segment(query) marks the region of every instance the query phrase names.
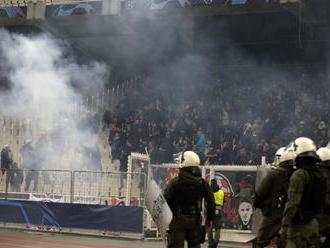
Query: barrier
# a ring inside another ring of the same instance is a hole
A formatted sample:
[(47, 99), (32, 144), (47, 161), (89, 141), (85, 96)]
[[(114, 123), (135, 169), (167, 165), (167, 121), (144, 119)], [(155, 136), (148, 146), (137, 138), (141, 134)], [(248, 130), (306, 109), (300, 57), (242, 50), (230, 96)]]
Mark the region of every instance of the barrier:
[(128, 192), (127, 190), (126, 204), (130, 203), (137, 204), (144, 206), (144, 197), (147, 185), (147, 173), (150, 162), (150, 159), (148, 155), (137, 153), (132, 153), (128, 158), (128, 169), (127, 186)]
[(127, 173), (100, 172), (82, 171), (74, 171), (73, 174), (73, 203), (86, 203), (90, 204), (113, 205), (118, 205), (124, 203), (126, 198), (125, 193), (126, 195), (127, 190), (126, 186), (120, 187), (120, 180), (127, 177)]
[(59, 231), (63, 228), (76, 228), (87, 229), (116, 232), (121, 232), (143, 234), (143, 207), (123, 206), (118, 206), (114, 207), (85, 204), (72, 204), (47, 202), (25, 201), (16, 201), (0, 200), (0, 222), (16, 223), (26, 225), (29, 227), (34, 226), (42, 227), (46, 226), (50, 229), (54, 229)]
[(71, 200), (72, 175), (71, 171), (49, 170), (19, 170), (8, 170), (4, 171), (4, 174), (0, 176), (0, 197), (7, 199), (21, 199), (25, 200), (42, 199), (48, 199), (49, 201), (53, 201), (70, 202)]
[[(156, 232), (156, 228), (151, 219), (149, 214), (144, 208), (144, 196), (147, 186), (147, 178), (153, 178), (164, 189), (169, 181), (179, 173), (179, 166), (175, 164), (151, 165), (147, 155), (139, 154), (133, 154), (129, 157), (128, 166), (128, 173), (80, 171), (53, 171), (49, 170), (39, 171), (10, 170), (4, 171), (4, 174), (0, 173), (0, 198), (11, 202), (12, 200), (40, 202), (52, 202), (60, 204), (68, 203), (79, 206), (88, 205), (86, 206), (115, 207), (123, 205), (135, 207), (142, 207), (143, 211), (143, 219), (145, 229)], [(226, 192), (224, 213), (223, 230), (234, 232), (253, 233), (259, 220), (258, 214), (254, 212), (251, 203), (253, 193), (260, 180), (264, 177), (266, 171), (263, 167), (257, 166), (202, 166), (202, 175), (208, 181), (213, 178), (217, 179), (218, 183)], [(16, 180), (11, 181), (14, 173)], [(119, 187), (121, 179), (123, 187)], [(15, 181), (19, 185), (13, 185)]]
[[(145, 174), (135, 172), (129, 173), (98, 172), (88, 171), (15, 170), (14, 170), (5, 170), (0, 175), (0, 200), (0, 221), (6, 225), (15, 223), (21, 225), (25, 228), (35, 228), (45, 231), (54, 230), (58, 231), (63, 228), (69, 228), (69, 232), (85, 233), (84, 229), (90, 231), (97, 230), (97, 235), (122, 235), (132, 237), (130, 233), (134, 233), (134, 237), (140, 238), (143, 237), (144, 215), (144, 193), (146, 182)], [(131, 197), (125, 207), (127, 193), (126, 184), (120, 189), (120, 180), (127, 180), (128, 176), (131, 180), (132, 184), (128, 186), (133, 188)]]
[[(71, 171), (49, 170), (5, 170), (0, 175), (0, 198), (12, 200), (27, 200), (46, 201), (68, 203), (93, 204), (104, 205), (126, 205), (143, 206), (144, 198), (143, 193), (145, 189), (146, 181), (145, 174), (136, 172), (128, 173), (103, 172), (85, 171)], [(126, 201), (127, 197), (127, 186), (133, 188), (132, 200)], [(123, 187), (120, 187), (120, 180), (127, 181), (126, 178), (131, 178), (131, 184), (123, 184)]]

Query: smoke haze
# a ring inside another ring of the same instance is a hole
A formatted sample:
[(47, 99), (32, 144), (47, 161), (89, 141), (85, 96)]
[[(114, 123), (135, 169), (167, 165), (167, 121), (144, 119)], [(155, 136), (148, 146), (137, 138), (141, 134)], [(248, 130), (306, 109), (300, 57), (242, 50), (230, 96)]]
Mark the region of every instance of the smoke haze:
[[(34, 130), (31, 137), (24, 137), (28, 139), (33, 139), (33, 143), (40, 152), (46, 154), (39, 154), (38, 156), (47, 158), (48, 168), (56, 164), (56, 169), (75, 169), (80, 168), (79, 161), (71, 161), (73, 154), (81, 153), (81, 146), (87, 144), (91, 147), (96, 146), (96, 139), (95, 130), (82, 123), (82, 118), (89, 118), (91, 114), (81, 103), (84, 95), (88, 93), (92, 93), (99, 89), (103, 88), (104, 82), (107, 78), (107, 67), (103, 64), (93, 62), (87, 65), (78, 65), (72, 57), (68, 56), (70, 47), (64, 43), (47, 34), (30, 37), (16, 34), (12, 34), (2, 30), (0, 34), (1, 38), (0, 46), (1, 62), (1, 70), (9, 84), (9, 90), (1, 92), (0, 104), (2, 106), (0, 110), (1, 115), (29, 121)], [(65, 168), (63, 164), (51, 160), (62, 159), (69, 161)], [(79, 93), (75, 88), (71, 85), (79, 85)]]

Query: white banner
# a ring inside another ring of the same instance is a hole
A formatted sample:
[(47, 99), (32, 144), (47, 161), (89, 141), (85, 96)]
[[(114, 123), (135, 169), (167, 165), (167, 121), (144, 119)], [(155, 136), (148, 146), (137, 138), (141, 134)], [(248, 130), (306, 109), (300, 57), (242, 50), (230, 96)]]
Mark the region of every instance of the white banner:
[(50, 202), (64, 202), (64, 197), (59, 198), (55, 199), (53, 198), (49, 198), (46, 194), (45, 197), (40, 197), (36, 196), (31, 193), (29, 195), (29, 200), (34, 201)]

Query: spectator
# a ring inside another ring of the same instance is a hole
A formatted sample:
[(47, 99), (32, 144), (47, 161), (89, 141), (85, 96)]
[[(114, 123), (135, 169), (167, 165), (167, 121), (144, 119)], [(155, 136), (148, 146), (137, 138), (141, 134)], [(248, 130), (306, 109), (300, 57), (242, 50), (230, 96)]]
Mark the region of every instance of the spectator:
[(225, 142), (221, 145), (219, 159), (219, 164), (225, 165), (229, 165), (232, 164), (233, 150), (232, 144), (229, 142)]
[(197, 153), (198, 154), (201, 161), (201, 164), (204, 164), (205, 160), (205, 155), (206, 143), (206, 139), (205, 135), (200, 127), (199, 129), (198, 127), (197, 134), (197, 141), (196, 145)]
[[(330, 132), (328, 128), (330, 121), (328, 103), (319, 99), (328, 99), (330, 92), (325, 86), (317, 90), (318, 94), (314, 93), (316, 86), (308, 87), (310, 83), (305, 75), (295, 74), (296, 84), (302, 84), (298, 87), (303, 91), (303, 97), (299, 96), (289, 88), (280, 86), (283, 82), (272, 81), (267, 70), (257, 71), (252, 75), (243, 71), (223, 71), (221, 81), (215, 74), (203, 82), (202, 87), (198, 84), (198, 101), (190, 101), (189, 97), (179, 98), (175, 86), (158, 90), (159, 85), (148, 80), (144, 82), (134, 84), (130, 90), (121, 100), (111, 117), (109, 140), (112, 149), (113, 159), (118, 159), (120, 152), (128, 137), (134, 137), (132, 150), (144, 152), (144, 148), (151, 140), (159, 154), (158, 163), (167, 162), (172, 162), (171, 154), (188, 149), (193, 145), (203, 161), (206, 151), (206, 137), (212, 137), (212, 147), (208, 149), (208, 163), (229, 164), (261, 164), (261, 156), (266, 156), (266, 161), (271, 163), (274, 153), (281, 144), (286, 144), (298, 136), (310, 136), (325, 146), (328, 141)], [(184, 95), (197, 94), (193, 87), (188, 87)], [(244, 83), (242, 83), (238, 73), (244, 73)], [(188, 84), (196, 86), (194, 80)], [(193, 130), (198, 130), (195, 138)]]
[(25, 191), (28, 191), (32, 180), (34, 181), (34, 191), (38, 191), (38, 180), (39, 174), (37, 170), (36, 172), (36, 165), (35, 150), (31, 143), (32, 141), (28, 139), (24, 141), (26, 142), (25, 143), (20, 150), (22, 160), (22, 168), (28, 171), (26, 171), (26, 180)]
[(11, 186), (11, 191), (14, 192), (20, 192), (21, 186), (23, 183), (23, 179), (24, 179), (23, 175), (23, 171), (19, 168), (18, 167), (17, 163), (13, 163), (12, 168), (10, 172), (9, 178), (9, 182)]
[(13, 161), (13, 155), (11, 150), (8, 144), (5, 144), (1, 152), (1, 165), (2, 175), (4, 175), (5, 171), (11, 169), (11, 168)]
[(235, 155), (234, 164), (239, 165), (248, 165), (252, 163), (251, 157), (250, 157), (246, 148), (245, 147), (241, 147), (236, 149), (237, 153)]

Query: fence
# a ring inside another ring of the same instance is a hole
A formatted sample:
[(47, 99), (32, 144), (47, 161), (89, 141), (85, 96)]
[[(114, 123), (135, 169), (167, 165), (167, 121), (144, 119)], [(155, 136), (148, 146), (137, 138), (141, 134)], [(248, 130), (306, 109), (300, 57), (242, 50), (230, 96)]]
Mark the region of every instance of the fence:
[(139, 201), (139, 204), (144, 206), (144, 200), (145, 192), (147, 188), (148, 174), (147, 175), (149, 164), (150, 166), (150, 159), (148, 155), (137, 153), (131, 153), (131, 154), (128, 158), (128, 168), (127, 187), (126, 187), (128, 191), (127, 194), (127, 199), (131, 199), (133, 201)]
[[(147, 189), (147, 182), (152, 178), (164, 189), (170, 180), (179, 174), (179, 166), (175, 164), (150, 165), (150, 161), (148, 156), (143, 154), (133, 153), (129, 156), (128, 163), (128, 172), (124, 173), (81, 171), (65, 171), (43, 170), (39, 171), (25, 170), (3, 170), (0, 174), (0, 199), (13, 200), (26, 200), (101, 205), (110, 205), (115, 206), (120, 205), (145, 207), (144, 196)], [(212, 179), (216, 179), (219, 185), (225, 192), (225, 202), (222, 229), (237, 232), (251, 233), (255, 232), (259, 219), (258, 213), (253, 211), (252, 202), (252, 196), (258, 184), (264, 176), (267, 169), (259, 166), (202, 166), (202, 175), (208, 182)], [(144, 210), (144, 227), (149, 230), (156, 229), (148, 212)]]
[[(86, 171), (33, 170), (3, 170), (0, 174), (0, 198), (5, 199), (18, 200), (50, 201), (68, 203), (93, 204), (106, 205), (118, 205), (122, 204), (138, 206), (143, 206), (144, 198), (143, 192), (145, 188), (146, 180), (145, 174), (133, 172), (129, 173), (100, 172)], [(128, 181), (127, 178), (132, 178), (132, 185), (120, 183), (120, 181)], [(135, 188), (132, 190), (127, 190), (127, 186)], [(140, 187), (136, 187), (136, 183), (140, 183)], [(134, 194), (127, 195), (130, 191)]]

